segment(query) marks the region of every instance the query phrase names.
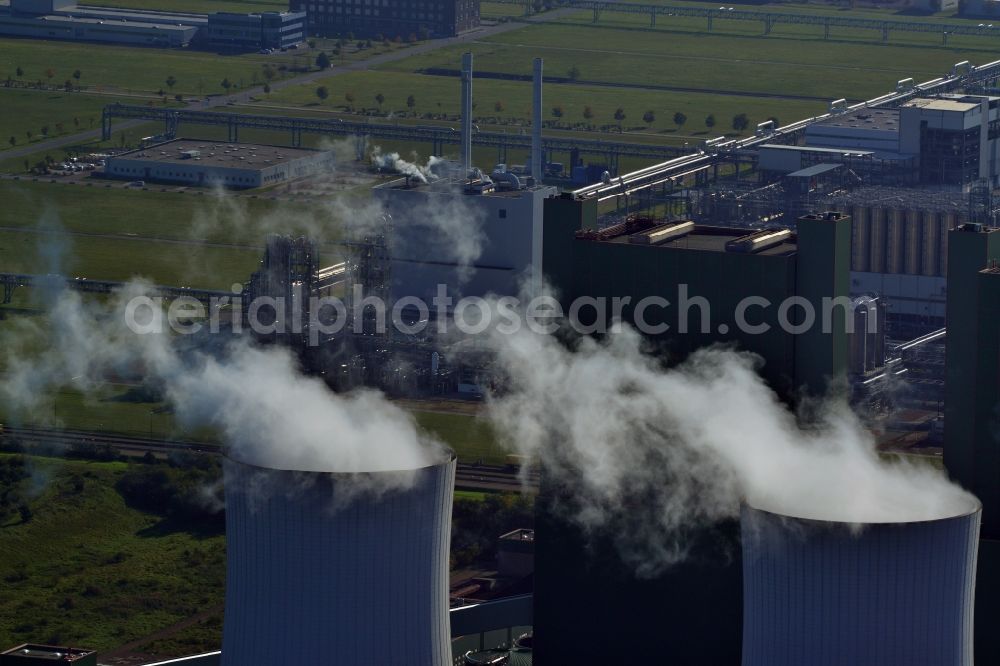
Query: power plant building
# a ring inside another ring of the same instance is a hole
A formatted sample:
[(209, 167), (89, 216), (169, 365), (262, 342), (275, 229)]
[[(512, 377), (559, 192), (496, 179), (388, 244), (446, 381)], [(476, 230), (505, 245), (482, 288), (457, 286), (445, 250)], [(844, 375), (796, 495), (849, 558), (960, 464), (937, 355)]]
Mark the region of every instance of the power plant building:
[(896, 161), (903, 166), (910, 160), (918, 172), (920, 184), (966, 187), (982, 179), (995, 187), (1000, 181), (1000, 97), (951, 94), (909, 100), (897, 109), (879, 108), (863, 108), (809, 126), (806, 131), (807, 146), (874, 151), (877, 158)]
[[(847, 373), (847, 335), (843, 323), (849, 308), (850, 217), (838, 213), (800, 218), (797, 231), (779, 230), (758, 233), (745, 229), (635, 220), (603, 230), (596, 230), (596, 201), (576, 201), (566, 196), (546, 201), (545, 275), (559, 293), (565, 310), (577, 297), (632, 297), (622, 310), (623, 321), (636, 322), (636, 304), (646, 297), (665, 298), (671, 304), (642, 311), (645, 324), (665, 328), (654, 336), (671, 358), (679, 360), (694, 350), (719, 342), (732, 342), (765, 358), (763, 374), (780, 393), (793, 393), (804, 386), (820, 394), (830, 379)], [(819, 321), (823, 312), (823, 298), (844, 297), (840, 307), (828, 308), (838, 325), (828, 334), (820, 333), (818, 325), (799, 335), (787, 332), (780, 321), (779, 305), (793, 296), (808, 299)], [(770, 304), (737, 312), (741, 300), (748, 296), (763, 298)], [(741, 325), (736, 316), (744, 316), (749, 327)]]
[(179, 185), (202, 186), (219, 186), (236, 189), (256, 188), (331, 171), (333, 167), (333, 154), (327, 151), (238, 143), (233, 144), (202, 140), (178, 139), (107, 158), (104, 173), (111, 178), (159, 182)]
[[(498, 295), (517, 295), (526, 276), (539, 282), (542, 272), (544, 201), (557, 193), (556, 187), (534, 184), (532, 180), (495, 170), (490, 179), (471, 183), (459, 178), (444, 178), (427, 184), (411, 177), (394, 180), (374, 188), (375, 196), (392, 216), (394, 222), (392, 242), (392, 296), (394, 301), (405, 296), (417, 297), (430, 304), (441, 283), (451, 297)], [(472, 244), (469, 248), (462, 247), (459, 242)]]
[(427, 0), (419, 3), (408, 0), (383, 0), (379, 2), (370, 2), (366, 0), (291, 0), (290, 10), (307, 12), (309, 33), (331, 36), (346, 36), (351, 33), (356, 36), (373, 37), (380, 35), (388, 39), (400, 38), (406, 40), (413, 36), (423, 39), (427, 37), (449, 37), (478, 27), (480, 20), (480, 0)]

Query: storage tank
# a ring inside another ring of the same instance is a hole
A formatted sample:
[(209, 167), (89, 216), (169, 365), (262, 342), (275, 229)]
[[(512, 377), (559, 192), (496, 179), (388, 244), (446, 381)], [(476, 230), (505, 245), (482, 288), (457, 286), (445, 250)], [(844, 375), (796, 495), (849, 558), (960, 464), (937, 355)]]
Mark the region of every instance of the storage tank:
[(438, 461), (424, 468), (386, 472), (350, 473), (279, 470), (249, 464), (231, 456), (224, 460), (227, 539), (227, 571), (222, 666), (286, 666), (290, 664), (335, 663), (339, 666), (406, 665), (450, 666), (452, 662), (448, 608), (450, 524), (456, 461), (451, 453), (440, 453)]
[(887, 232), (886, 273), (899, 274), (903, 272), (904, 250), (904, 234), (905, 214), (902, 209), (895, 208), (888, 210), (886, 224)]
[(744, 586), (743, 666), (843, 666), (849, 664), (879, 664), (889, 666), (973, 666), (973, 614), (976, 561), (981, 508), (977, 500), (969, 499), (966, 508), (956, 515), (945, 515), (933, 520), (892, 523), (848, 523), (793, 516), (744, 506), (741, 519)]
[(881, 273), (885, 272), (885, 261), (887, 232), (884, 211), (881, 207), (874, 206), (869, 209), (869, 222), (871, 230), (870, 245), (870, 250), (869, 254), (870, 258), (869, 269), (872, 272)]
[(921, 274), (927, 276), (938, 276), (938, 265), (940, 250), (938, 227), (938, 213), (934, 211), (925, 211), (922, 216), (922, 245)]
[(911, 275), (920, 275), (922, 217), (921, 212), (916, 210), (906, 210), (905, 217), (905, 228), (904, 233), (905, 239), (904, 272)]
[(852, 270), (868, 272), (870, 263), (869, 250), (870, 227), (868, 206), (855, 205), (851, 211), (852, 221)]

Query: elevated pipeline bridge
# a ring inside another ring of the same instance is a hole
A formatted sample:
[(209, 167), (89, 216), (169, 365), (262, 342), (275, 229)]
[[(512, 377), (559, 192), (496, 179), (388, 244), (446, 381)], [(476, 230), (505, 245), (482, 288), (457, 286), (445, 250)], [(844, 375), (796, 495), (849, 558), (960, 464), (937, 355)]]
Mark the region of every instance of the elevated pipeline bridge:
[[(125, 286), (124, 282), (97, 280), (79, 277), (71, 278), (59, 275), (44, 275), (0, 273), (0, 286), (2, 286), (2, 304), (11, 303), (14, 292), (19, 288), (62, 287), (84, 293), (109, 294)], [(239, 295), (232, 292), (169, 286), (152, 286), (144, 293), (148, 296), (170, 299), (177, 299), (182, 297), (193, 298), (208, 307), (221, 302), (221, 298), (231, 298)]]
[[(714, 7), (697, 7), (583, 0), (571, 0), (558, 6), (592, 11), (593, 23), (598, 23), (604, 14), (648, 15), (650, 28), (673, 17), (704, 18), (707, 32), (712, 32), (716, 21), (730, 21), (755, 22), (761, 25), (762, 35), (769, 35), (776, 25), (814, 25), (821, 29), (824, 39), (829, 39), (834, 28), (841, 28), (853, 31), (871, 31), (880, 41), (888, 42), (892, 33), (916, 33), (941, 35), (942, 43), (947, 44), (949, 36), (958, 35), (1000, 38), (1000, 21), (995, 25), (987, 23), (897, 20), (869, 17), (763, 11), (726, 6)], [(532, 13), (534, 3), (530, 0), (488, 0), (492, 3), (525, 6), (525, 15)]]
[(670, 190), (692, 177), (699, 178), (718, 168), (722, 164), (751, 160), (757, 148), (766, 143), (794, 144), (811, 125), (866, 108), (895, 108), (914, 98), (953, 92), (966, 88), (995, 87), (1000, 74), (1000, 60), (975, 67), (967, 62), (956, 63), (950, 74), (918, 84), (908, 79), (898, 82), (896, 91), (850, 106), (842, 100), (831, 101), (830, 112), (775, 128), (772, 123), (762, 123), (758, 128), (755, 136), (741, 139), (720, 139), (706, 141), (698, 152), (685, 155), (573, 191), (574, 198), (605, 200), (624, 198), (627, 204), (628, 198), (642, 192), (649, 193), (655, 188)]
[[(178, 137), (182, 125), (222, 126), (227, 128), (229, 142), (238, 142), (240, 130), (248, 129), (286, 132), (291, 136), (291, 146), (301, 146), (303, 133), (324, 136), (356, 137), (359, 158), (366, 154), (366, 138), (423, 142), (432, 145), (432, 154), (441, 155), (446, 145), (460, 145), (461, 133), (456, 129), (445, 127), (402, 125), (383, 123), (348, 121), (337, 118), (309, 118), (165, 108), (118, 104), (105, 106), (102, 116), (102, 135), (104, 140), (111, 140), (113, 119), (142, 120), (163, 123), (165, 136)], [(559, 152), (598, 155), (606, 159), (612, 171), (616, 171), (620, 157), (662, 159), (682, 155), (689, 150), (682, 147), (651, 143), (544, 136), (542, 146), (546, 156)], [(530, 150), (531, 133), (515, 133), (479, 131), (472, 134), (473, 145), (496, 148), (498, 162), (507, 163), (508, 150)]]

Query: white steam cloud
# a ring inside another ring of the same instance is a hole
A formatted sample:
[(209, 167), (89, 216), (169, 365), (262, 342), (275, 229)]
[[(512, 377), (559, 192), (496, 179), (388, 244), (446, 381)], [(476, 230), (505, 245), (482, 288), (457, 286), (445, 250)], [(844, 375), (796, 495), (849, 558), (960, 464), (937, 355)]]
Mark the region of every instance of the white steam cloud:
[[(161, 387), (181, 423), (188, 428), (211, 426), (217, 428), (237, 459), (260, 466), (302, 471), (359, 473), (417, 469), (441, 461), (442, 447), (420, 434), (409, 415), (374, 392), (359, 392), (345, 396), (334, 394), (319, 380), (301, 375), (290, 352), (279, 348), (255, 349), (244, 339), (235, 339), (212, 353), (202, 350), (186, 350), (168, 333), (136, 334), (126, 326), (124, 312), (130, 300), (145, 294), (146, 285), (132, 282), (104, 305), (84, 300), (76, 292), (60, 291), (53, 299), (47, 323), (25, 325), (3, 340), (8, 372), (0, 390), (7, 404), (24, 412), (42, 409), (52, 388), (71, 386), (89, 393), (114, 377), (141, 376), (147, 382)], [(29, 352), (43, 342), (41, 354)]]
[(921, 521), (963, 514), (975, 507), (975, 499), (928, 465), (880, 460), (870, 436), (846, 406), (828, 402), (816, 422), (803, 427), (756, 373), (757, 357), (717, 347), (697, 352), (679, 367), (667, 371), (641, 349), (641, 338), (630, 329), (619, 328), (602, 343), (582, 338), (571, 350), (552, 337), (523, 332), (496, 338), (500, 362), (509, 375), (510, 390), (490, 403), (490, 417), (512, 448), (540, 463), (555, 484), (565, 492), (557, 510), (590, 533), (612, 533), (623, 557), (641, 573), (652, 574), (685, 556), (685, 534), (724, 519), (737, 517), (742, 500), (762, 509), (805, 518), (853, 523)]
[[(371, 155), (372, 162), (381, 169), (391, 169), (403, 175), (416, 179), (425, 184), (439, 179), (439, 175), (434, 171), (437, 165), (444, 163), (442, 159), (435, 156), (430, 156), (426, 164), (422, 165), (403, 159), (398, 152), (384, 153), (379, 146), (374, 146)], [(414, 153), (413, 160), (417, 159)]]

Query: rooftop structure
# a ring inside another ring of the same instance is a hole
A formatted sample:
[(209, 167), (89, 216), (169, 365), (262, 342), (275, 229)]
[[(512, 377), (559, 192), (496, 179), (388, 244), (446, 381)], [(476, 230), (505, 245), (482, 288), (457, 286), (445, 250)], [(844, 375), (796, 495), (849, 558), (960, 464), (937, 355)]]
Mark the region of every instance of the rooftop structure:
[(218, 185), (235, 188), (254, 188), (332, 170), (333, 154), (325, 151), (254, 144), (230, 143), (188, 139), (178, 139), (107, 158), (105, 172), (109, 177), (190, 185)]

